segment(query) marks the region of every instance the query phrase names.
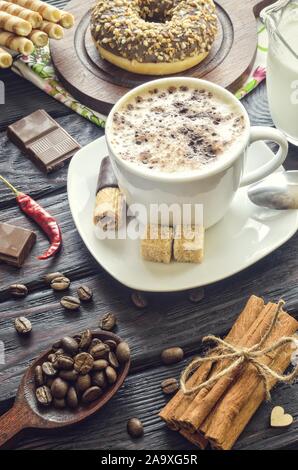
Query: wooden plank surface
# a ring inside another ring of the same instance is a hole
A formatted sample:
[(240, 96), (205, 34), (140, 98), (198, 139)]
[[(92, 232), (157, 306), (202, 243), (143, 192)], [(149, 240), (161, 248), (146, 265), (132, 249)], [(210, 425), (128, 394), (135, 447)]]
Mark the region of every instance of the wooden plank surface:
[[(13, 448), (63, 449), (68, 448), (123, 449), (189, 449), (193, 448), (183, 438), (167, 429), (156, 414), (166, 401), (160, 390), (160, 383), (163, 378), (174, 376), (178, 377), (182, 367), (198, 349), (201, 337), (207, 333), (222, 335), (228, 330), (249, 295), (255, 293), (269, 299), (285, 298), (289, 311), (297, 317), (298, 303), (297, 235), (272, 254), (236, 276), (207, 287), (203, 301), (196, 305), (189, 302), (187, 293), (154, 295), (148, 295), (149, 305), (145, 310), (138, 311), (130, 302), (130, 291), (108, 276), (88, 253), (75, 229), (69, 210), (66, 191), (66, 168), (48, 177), (39, 172), (7, 139), (4, 130), (6, 125), (18, 118), (41, 107), (50, 112), (83, 145), (102, 135), (102, 131), (36, 89), (19, 77), (7, 72), (5, 80), (7, 84), (7, 101), (5, 106), (0, 106), (0, 164), (0, 170), (23, 191), (28, 192), (53, 213), (61, 223), (65, 244), (62, 252), (55, 260), (42, 263), (35, 256), (45, 248), (48, 242), (42, 234), (38, 233), (38, 242), (31, 257), (21, 271), (1, 264), (0, 269), (0, 338), (5, 344), (6, 364), (0, 367), (0, 413), (5, 412), (12, 403), (21, 375), (32, 359), (63, 331), (73, 333), (87, 326), (95, 326), (102, 313), (113, 311), (119, 319), (118, 334), (129, 341), (132, 347), (132, 366), (131, 373), (124, 386), (114, 399), (98, 414), (79, 426), (56, 433), (27, 431), (13, 443)], [(263, 449), (298, 448), (298, 422), (297, 401), (298, 386), (281, 385), (274, 391), (272, 404), (263, 404), (237, 443), (237, 449)], [(80, 283), (85, 283), (95, 290), (94, 303), (83, 307), (79, 313), (65, 313), (59, 303), (60, 295), (54, 293), (44, 285), (42, 278), (45, 273), (54, 270), (61, 270), (73, 280), (71, 289), (75, 289)], [(271, 125), (264, 85), (243, 100), (254, 125)], [(29, 228), (32, 223), (17, 210), (13, 197), (7, 189), (0, 186), (0, 221), (11, 221)], [(281, 405), (295, 417), (295, 424), (285, 431), (270, 429), (268, 423), (272, 405)], [(186, 362), (173, 367), (162, 367), (158, 356), (165, 345), (180, 345), (186, 349)], [(29, 338), (19, 338), (13, 329), (12, 320), (21, 313), (27, 315), (33, 322), (33, 335)], [(145, 425), (145, 437), (139, 441), (131, 441), (126, 432), (126, 420), (133, 416), (141, 417)], [(27, 283), (31, 294), (24, 300), (12, 300), (8, 294), (8, 285), (18, 281)], [(298, 150), (291, 145), (287, 168), (297, 169)], [(60, 6), (66, 2), (51, 1)]]

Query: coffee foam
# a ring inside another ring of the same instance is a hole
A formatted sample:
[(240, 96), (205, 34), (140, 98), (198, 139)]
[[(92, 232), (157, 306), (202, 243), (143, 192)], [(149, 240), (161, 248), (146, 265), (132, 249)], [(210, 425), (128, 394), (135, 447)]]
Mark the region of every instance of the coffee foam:
[(223, 99), (207, 89), (190, 88), (185, 86), (175, 87), (171, 86), (167, 88), (153, 88), (142, 94), (135, 96), (128, 101), (118, 110), (113, 114), (111, 143), (117, 153), (122, 159), (155, 171), (164, 172), (182, 172), (201, 169), (212, 164), (229, 153), (232, 147), (245, 128), (245, 120), (243, 115), (236, 105)]

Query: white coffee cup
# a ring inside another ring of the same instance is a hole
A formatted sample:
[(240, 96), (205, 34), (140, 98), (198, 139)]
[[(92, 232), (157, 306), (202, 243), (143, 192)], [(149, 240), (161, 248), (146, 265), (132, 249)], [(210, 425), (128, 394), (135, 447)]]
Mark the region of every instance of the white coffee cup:
[[(169, 206), (176, 204), (182, 207), (183, 204), (202, 205), (204, 214), (204, 226), (208, 228), (218, 222), (226, 213), (236, 192), (240, 187), (249, 185), (262, 179), (276, 170), (285, 161), (288, 151), (288, 144), (284, 135), (278, 130), (267, 127), (251, 127), (248, 115), (244, 107), (234, 95), (225, 89), (208, 81), (185, 77), (172, 77), (152, 81), (142, 85), (128, 92), (116, 103), (109, 115), (106, 124), (106, 140), (112, 165), (118, 180), (119, 186), (126, 197), (128, 205), (135, 204), (143, 206), (146, 210), (148, 220), (152, 204), (156, 205), (165, 204)], [(198, 170), (190, 170), (186, 172), (169, 173), (153, 171), (145, 167), (122, 159), (115, 150), (111, 141), (113, 116), (116, 111), (136, 95), (141, 95), (149, 89), (168, 86), (180, 85), (213, 91), (217, 96), (229, 101), (238, 108), (244, 117), (245, 129), (231, 148), (231, 153), (222, 157), (215, 163)], [(262, 140), (271, 141), (278, 144), (280, 148), (272, 160), (259, 168), (249, 173), (244, 173), (244, 166), (248, 148), (253, 142)], [(196, 223), (193, 218), (192, 223)]]

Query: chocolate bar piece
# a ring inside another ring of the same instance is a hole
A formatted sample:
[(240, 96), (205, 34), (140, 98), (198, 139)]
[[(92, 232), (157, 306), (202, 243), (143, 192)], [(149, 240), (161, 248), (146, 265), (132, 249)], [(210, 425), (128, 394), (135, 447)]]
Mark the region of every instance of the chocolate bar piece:
[(99, 173), (97, 185), (96, 190), (96, 194), (103, 189), (108, 188), (118, 188), (118, 183), (111, 164), (110, 158), (107, 156), (102, 160)]
[(36, 234), (32, 231), (24, 229), (20, 227), (15, 226), (5, 223), (0, 223), (0, 260), (6, 263), (17, 267), (21, 267), (31, 250), (33, 246), (36, 241)]
[(39, 110), (13, 124), (8, 127), (7, 132), (8, 136), (21, 150), (25, 152), (34, 163), (44, 172), (49, 173), (63, 166), (74, 154), (81, 146), (53, 119), (43, 110)]

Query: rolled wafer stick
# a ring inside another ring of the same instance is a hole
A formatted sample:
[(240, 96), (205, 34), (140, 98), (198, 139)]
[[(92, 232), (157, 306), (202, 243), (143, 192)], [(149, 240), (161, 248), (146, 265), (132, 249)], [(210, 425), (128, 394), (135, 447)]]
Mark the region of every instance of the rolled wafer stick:
[(11, 55), (6, 51), (1, 48), (0, 49), (0, 68), (9, 68), (12, 64), (13, 60)]
[(15, 35), (15, 34), (0, 30), (0, 46), (7, 47), (7, 48), (22, 54), (25, 55), (29, 55), (33, 52), (34, 48), (34, 46), (33, 42), (26, 38)]
[(39, 47), (43, 47), (47, 45), (48, 43), (49, 38), (47, 34), (44, 32), (37, 29), (33, 29), (28, 38), (29, 39), (32, 41), (35, 46)]
[(15, 5), (7, 1), (3, 0), (1, 0), (0, 3), (0, 11), (5, 12), (14, 16), (16, 16), (23, 19), (27, 21), (31, 24), (33, 28), (37, 28), (41, 24), (42, 18), (40, 14), (36, 12), (26, 9), (18, 5)]
[(30, 23), (18, 17), (14, 16), (2, 11), (0, 11), (0, 28), (1, 28), (7, 31), (12, 32), (20, 36), (27, 36), (31, 33), (32, 29), (32, 27)]
[(18, 5), (33, 11), (37, 12), (41, 15), (43, 19), (54, 22), (55, 23), (59, 22), (61, 19), (62, 13), (63, 12), (58, 9), (42, 1), (38, 0), (9, 0), (10, 2)]
[(60, 25), (46, 21), (42, 21), (41, 25), (40, 25), (39, 29), (48, 35), (50, 38), (58, 40), (62, 39), (64, 37), (64, 33), (63, 29)]
[(75, 20), (74, 16), (70, 13), (66, 12), (63, 12), (62, 15), (61, 19), (59, 22), (60, 25), (64, 28), (69, 29), (73, 27), (74, 25)]

